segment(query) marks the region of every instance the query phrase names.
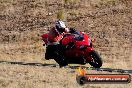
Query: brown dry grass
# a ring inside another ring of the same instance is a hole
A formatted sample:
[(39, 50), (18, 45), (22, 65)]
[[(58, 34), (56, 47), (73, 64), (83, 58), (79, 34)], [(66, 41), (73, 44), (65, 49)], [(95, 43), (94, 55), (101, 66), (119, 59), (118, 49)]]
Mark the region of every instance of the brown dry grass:
[[(132, 0), (76, 0), (78, 1), (72, 0), (14, 0), (0, 0), (0, 57), (0, 61), (14, 61), (31, 62), (46, 63), (50, 63), (57, 64), (52, 60), (48, 61), (44, 60), (45, 47), (42, 46), (42, 42), (40, 36), (41, 34), (46, 33), (48, 28), (53, 26), (55, 21), (57, 17), (57, 13), (61, 10), (65, 10), (67, 25), (70, 27), (75, 27), (79, 30), (82, 30), (88, 33), (92, 38), (96, 38), (96, 41), (94, 45), (96, 50), (100, 53), (102, 57), (104, 62), (103, 67), (123, 69), (127, 69), (131, 70), (132, 68), (132, 36)], [(112, 87), (121, 88), (131, 88), (132, 84), (119, 84), (121, 85), (113, 84), (92, 84), (81, 86), (78, 85), (75, 80), (75, 73), (70, 73), (71, 69), (65, 68), (67, 69), (62, 69), (49, 67), (33, 66), (28, 66), (5, 64), (0, 64), (0, 88), (59, 88), (71, 88), (75, 87), (80, 88), (114, 88)], [(89, 70), (90, 73), (100, 73), (98, 72)]]

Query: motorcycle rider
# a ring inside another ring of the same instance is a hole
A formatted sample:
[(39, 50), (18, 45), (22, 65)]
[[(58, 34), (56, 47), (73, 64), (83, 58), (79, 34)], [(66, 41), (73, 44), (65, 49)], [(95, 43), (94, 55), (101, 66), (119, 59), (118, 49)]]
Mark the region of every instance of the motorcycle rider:
[[(47, 60), (51, 58), (54, 58), (55, 55), (55, 58), (59, 56), (59, 60), (56, 62), (61, 66), (59, 67), (64, 66), (68, 65), (67, 64), (65, 57), (63, 53), (63, 52), (65, 48), (64, 46), (60, 44), (60, 42), (64, 35), (68, 33), (73, 34), (75, 34), (79, 36), (74, 38), (77, 40), (82, 40), (83, 39), (83, 35), (81, 34), (80, 33), (80, 32), (73, 28), (67, 28), (64, 22), (60, 20), (59, 20), (55, 22), (55, 27), (54, 27), (50, 29), (48, 35), (48, 40), (47, 38), (48, 42), (46, 49), (45, 58)], [(62, 61), (65, 61), (65, 63), (61, 64)]]

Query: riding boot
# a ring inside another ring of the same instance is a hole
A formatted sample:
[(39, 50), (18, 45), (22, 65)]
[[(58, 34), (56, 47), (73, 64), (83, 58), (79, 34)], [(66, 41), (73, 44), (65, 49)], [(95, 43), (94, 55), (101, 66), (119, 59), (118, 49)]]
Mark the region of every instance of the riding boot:
[(55, 58), (54, 57), (54, 55), (55, 49), (53, 45), (48, 45), (50, 46), (46, 47), (45, 59), (47, 60)]
[(56, 61), (59, 65), (61, 67), (68, 65), (68, 63), (65, 56), (64, 52), (65, 50), (64, 46), (60, 45), (57, 45), (57, 49), (56, 53), (57, 59)]

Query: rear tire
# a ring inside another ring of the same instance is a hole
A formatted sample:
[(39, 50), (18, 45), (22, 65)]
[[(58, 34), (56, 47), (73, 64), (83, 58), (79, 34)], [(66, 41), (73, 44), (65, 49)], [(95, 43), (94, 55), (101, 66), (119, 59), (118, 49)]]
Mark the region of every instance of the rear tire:
[(90, 65), (96, 68), (100, 68), (102, 65), (102, 59), (99, 54), (95, 51), (91, 51), (93, 52), (90, 52), (91, 57), (91, 61), (89, 63)]

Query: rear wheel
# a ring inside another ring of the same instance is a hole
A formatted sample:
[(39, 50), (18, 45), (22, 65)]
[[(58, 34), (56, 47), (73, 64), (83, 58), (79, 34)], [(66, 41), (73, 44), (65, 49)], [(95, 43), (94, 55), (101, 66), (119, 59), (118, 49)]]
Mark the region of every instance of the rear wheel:
[(100, 68), (102, 65), (102, 60), (100, 56), (96, 51), (92, 51), (91, 53), (90, 51), (91, 61), (89, 61), (89, 64), (94, 67), (96, 68)]

